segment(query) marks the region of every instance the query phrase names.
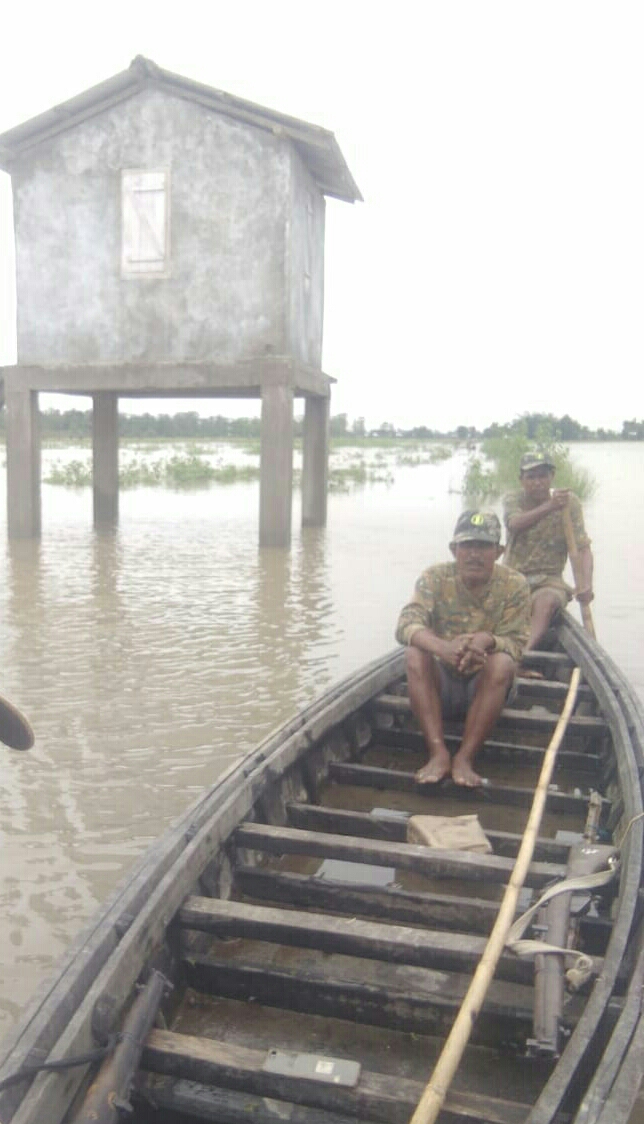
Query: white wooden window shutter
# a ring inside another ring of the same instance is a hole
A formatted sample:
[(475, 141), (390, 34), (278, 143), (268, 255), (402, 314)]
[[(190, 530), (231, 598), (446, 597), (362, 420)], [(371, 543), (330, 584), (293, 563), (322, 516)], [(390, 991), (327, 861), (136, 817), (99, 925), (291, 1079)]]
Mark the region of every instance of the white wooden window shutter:
[(122, 250), (121, 265), (123, 275), (167, 275), (169, 268), (169, 173), (164, 170), (156, 171), (123, 170), (122, 175)]

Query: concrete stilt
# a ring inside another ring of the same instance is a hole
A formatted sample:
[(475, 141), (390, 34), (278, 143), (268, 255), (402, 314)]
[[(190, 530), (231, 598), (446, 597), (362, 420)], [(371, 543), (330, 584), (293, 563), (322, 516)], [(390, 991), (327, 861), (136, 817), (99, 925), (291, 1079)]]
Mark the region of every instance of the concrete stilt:
[(303, 431), (302, 515), (302, 526), (325, 526), (327, 519), (327, 495), (329, 428), (329, 398), (315, 397), (306, 397)]
[(114, 525), (118, 520), (118, 395), (113, 392), (101, 392), (93, 394), (92, 432), (93, 440), (93, 513), (95, 526)]
[(8, 535), (13, 538), (24, 538), (39, 537), (41, 530), (41, 457), (38, 395), (37, 391), (6, 389), (6, 431)]
[(287, 385), (279, 384), (262, 387), (259, 538), (260, 546), (289, 547), (291, 538), (293, 435), (293, 389)]

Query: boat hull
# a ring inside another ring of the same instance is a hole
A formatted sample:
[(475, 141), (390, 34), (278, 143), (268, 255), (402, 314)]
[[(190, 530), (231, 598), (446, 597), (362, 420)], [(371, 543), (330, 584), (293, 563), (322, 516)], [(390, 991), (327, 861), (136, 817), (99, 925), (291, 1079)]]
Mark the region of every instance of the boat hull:
[[(573, 665), (581, 667), (584, 685), (566, 735), (522, 898), (526, 906), (551, 882), (564, 879), (572, 842), (585, 832), (590, 791), (600, 792), (601, 847), (620, 847), (620, 874), (586, 900), (564, 929), (593, 961), (596, 974), (576, 993), (564, 991), (553, 1043), (535, 1036), (535, 966), (506, 951), (472, 1028), (472, 1036), (439, 1119), (550, 1124), (565, 1118), (580, 1124), (625, 1124), (636, 1093), (639, 1001), (644, 965), (637, 899), (642, 870), (642, 714), (628, 683), (601, 649), (566, 617), (549, 651), (533, 656), (545, 679), (520, 679), (519, 702), (504, 713), (481, 754), (480, 765), (490, 782), (481, 790), (421, 785), (414, 778), (425, 752), (404, 691), (404, 654), (400, 649), (362, 669), (299, 714), (215, 783), (137, 863), (130, 875), (80, 937), (1, 1049), (0, 1081), (44, 1060), (63, 1063), (109, 1044), (108, 1074), (97, 1062), (29, 1076), (0, 1090), (0, 1121), (26, 1124), (119, 1119), (95, 1114), (93, 1078), (110, 1086), (124, 1065), (118, 1101), (131, 1103), (133, 1122), (288, 1120), (298, 1124), (337, 1124), (350, 1120), (402, 1122), (410, 1119), (485, 946), (516, 856), (544, 751), (564, 699)], [(492, 850), (486, 854), (409, 842), (411, 817), (475, 815)], [(136, 1034), (129, 1031), (133, 1000), (160, 975), (166, 983), (147, 1004)], [(129, 1055), (123, 1060), (112, 1039), (126, 1026)], [(448, 728), (449, 744), (458, 745), (458, 727)]]

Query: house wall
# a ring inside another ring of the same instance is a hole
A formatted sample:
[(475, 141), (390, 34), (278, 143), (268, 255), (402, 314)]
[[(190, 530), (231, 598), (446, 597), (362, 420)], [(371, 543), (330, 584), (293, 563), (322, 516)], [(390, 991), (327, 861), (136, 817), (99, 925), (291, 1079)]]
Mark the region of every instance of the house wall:
[(292, 162), (290, 219), (287, 236), (287, 282), (289, 311), (288, 330), (290, 353), (306, 364), (319, 369), (321, 365), (324, 299), (325, 200), (297, 152), (292, 149)]
[[(307, 173), (287, 140), (218, 114), (189, 101), (149, 88), (25, 154), (12, 170), (16, 240), (18, 331), (18, 363), (69, 363), (209, 360), (234, 362), (289, 350), (320, 367), (322, 309), (320, 293), (324, 200), (313, 184), (315, 204), (314, 297), (307, 304), (301, 289), (302, 240), (306, 213), (304, 189)], [(168, 277), (121, 277), (121, 170), (136, 169), (170, 169), (170, 261)]]

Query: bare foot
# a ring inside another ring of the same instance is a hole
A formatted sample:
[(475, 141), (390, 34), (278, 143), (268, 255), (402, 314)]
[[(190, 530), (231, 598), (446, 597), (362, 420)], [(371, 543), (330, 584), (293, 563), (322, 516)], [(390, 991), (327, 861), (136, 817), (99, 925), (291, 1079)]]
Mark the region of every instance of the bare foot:
[(472, 769), (471, 764), (466, 760), (461, 758), (459, 753), (454, 758), (452, 764), (452, 778), (455, 783), (467, 787), (479, 787), (485, 784), (485, 780)]
[(433, 757), (420, 769), (415, 773), (415, 779), (418, 783), (427, 784), (436, 784), (449, 775), (451, 770), (451, 759), (449, 753), (446, 751), (445, 755), (441, 754)]
[(544, 680), (544, 675), (538, 670), (521, 667), (519, 671), (519, 676), (525, 678)]

